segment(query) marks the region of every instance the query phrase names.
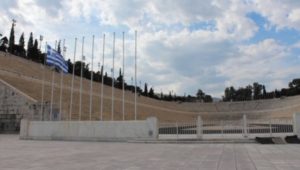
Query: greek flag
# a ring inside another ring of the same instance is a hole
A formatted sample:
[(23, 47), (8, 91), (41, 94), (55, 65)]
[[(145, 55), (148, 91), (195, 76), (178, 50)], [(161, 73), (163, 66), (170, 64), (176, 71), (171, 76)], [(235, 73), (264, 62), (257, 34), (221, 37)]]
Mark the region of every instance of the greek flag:
[(68, 65), (66, 61), (64, 60), (63, 56), (53, 49), (52, 50), (51, 46), (47, 45), (47, 58), (46, 63), (49, 65), (55, 66), (57, 68), (61, 70), (65, 73), (68, 73)]

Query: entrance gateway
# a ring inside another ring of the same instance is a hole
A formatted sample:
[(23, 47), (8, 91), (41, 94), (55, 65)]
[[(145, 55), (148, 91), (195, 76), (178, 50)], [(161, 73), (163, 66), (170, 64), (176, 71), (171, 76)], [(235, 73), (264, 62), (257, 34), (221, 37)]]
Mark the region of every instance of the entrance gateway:
[(159, 123), (159, 139), (222, 139), (240, 139), (260, 137), (283, 137), (289, 135), (294, 135), (293, 120), (294, 119), (249, 119), (244, 115), (242, 119), (238, 120), (201, 120), (200, 116), (197, 120), (189, 122), (163, 123), (164, 122)]
[(20, 127), (20, 123), (22, 116), (23, 115), (13, 114), (0, 114), (0, 133), (19, 133)]

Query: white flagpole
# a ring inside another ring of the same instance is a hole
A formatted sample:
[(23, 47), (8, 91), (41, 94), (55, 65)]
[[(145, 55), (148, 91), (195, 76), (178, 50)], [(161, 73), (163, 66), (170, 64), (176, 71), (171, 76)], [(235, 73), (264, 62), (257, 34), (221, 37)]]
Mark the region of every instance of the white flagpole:
[(114, 65), (115, 51), (115, 31), (113, 34), (113, 60), (112, 75), (112, 104), (111, 108), (112, 106), (111, 111), (111, 120), (114, 120)]
[(125, 120), (125, 102), (124, 104), (125, 100), (125, 85), (124, 87), (125, 83), (125, 76), (124, 78), (125, 74), (125, 45), (124, 40), (125, 42), (124, 38), (125, 39), (124, 31), (123, 34), (123, 74), (122, 79), (123, 77), (122, 82), (122, 88), (123, 94), (122, 98), (123, 96), (122, 107), (123, 120)]
[(94, 51), (94, 36), (93, 34), (92, 47), (92, 59), (91, 70), (91, 74), (90, 89), (90, 104), (89, 117), (90, 122), (92, 119), (92, 111), (93, 95), (92, 96), (93, 88), (93, 67)]
[(73, 65), (72, 76), (72, 82), (71, 87), (70, 102), (69, 116), (69, 120), (73, 119), (72, 118), (72, 110), (73, 98), (73, 94), (74, 80), (75, 68), (75, 64), (76, 60), (75, 62), (76, 52), (77, 42), (77, 38), (75, 38), (75, 42), (74, 53)]
[(102, 78), (101, 84), (102, 82), (101, 91), (101, 104), (100, 119), (102, 122), (103, 118), (103, 97), (104, 81), (104, 64), (105, 48), (105, 33), (103, 36), (103, 47), (102, 60), (101, 77), (102, 75), (101, 79)]
[(55, 40), (55, 50), (57, 50), (57, 40)]
[(50, 121), (52, 121), (53, 111), (53, 99), (54, 95), (53, 97), (54, 93), (54, 82), (55, 76), (54, 71), (55, 73), (55, 68), (53, 68), (52, 73), (52, 80), (51, 95), (51, 99), (50, 114)]
[(79, 120), (81, 120), (82, 108), (82, 83), (83, 69), (84, 53), (84, 37), (83, 35), (82, 42), (82, 56), (81, 65), (81, 69), (80, 84), (80, 93), (79, 108)]
[[(100, 96), (99, 99), (100, 102), (98, 103), (100, 104), (99, 107), (99, 114), (101, 114), (101, 82), (98, 83), (100, 84), (99, 88), (100, 89), (99, 96)], [(100, 77), (102, 73), (101, 72), (101, 64), (99, 60), (98, 65), (98, 69)], [(101, 120), (101, 117), (99, 117), (99, 120)], [(99, 80), (100, 81), (101, 81), (101, 76)], [(100, 59), (101, 61), (101, 58)]]
[(45, 67), (47, 56), (47, 43), (46, 41), (45, 50), (44, 63), (43, 68), (43, 72), (42, 87), (42, 92), (41, 107), (41, 120), (45, 119), (44, 118), (44, 94), (45, 78)]
[(137, 120), (137, 31), (135, 31), (135, 120)]
[[(63, 72), (61, 69), (61, 73), (60, 86), (60, 99), (59, 114), (59, 120), (62, 120), (62, 99), (63, 85)], [(65, 57), (65, 51), (66, 53), (65, 48), (65, 38), (63, 41), (63, 55), (61, 56)]]

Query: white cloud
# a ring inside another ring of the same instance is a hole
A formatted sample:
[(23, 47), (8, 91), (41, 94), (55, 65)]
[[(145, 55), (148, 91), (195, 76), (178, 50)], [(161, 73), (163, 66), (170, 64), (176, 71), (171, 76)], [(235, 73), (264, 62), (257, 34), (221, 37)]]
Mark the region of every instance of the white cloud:
[(300, 30), (300, 20), (299, 15), (300, 5), (300, 1), (292, 0), (281, 1), (279, 0), (254, 0), (255, 4), (255, 6), (254, 10), (261, 14), (268, 19), (271, 23), (273, 25), (279, 30), (285, 28), (292, 28), (298, 30)]
[(236, 87), (245, 86), (254, 82), (258, 82), (266, 84), (271, 90), (278, 88), (286, 87), (289, 81), (288, 77), (292, 75), (297, 76), (294, 74), (300, 71), (299, 67), (284, 64), (286, 60), (290, 57), (291, 53), (290, 48), (286, 46), (280, 44), (276, 41), (272, 39), (267, 39), (257, 44), (250, 45), (240, 46), (238, 52), (224, 63), (217, 67), (219, 75), (227, 77), (226, 86), (230, 86), (232, 85)]
[[(274, 85), (283, 86), (286, 78), (290, 78), (297, 69), (283, 64), (291, 54), (291, 48), (298, 48), (300, 44), (295, 44), (294, 47), (285, 46), (272, 39), (264, 40), (258, 43), (248, 45), (248, 41), (260, 30), (253, 20), (247, 17), (247, 13), (255, 11), (268, 19), (269, 23), (266, 28), (275, 27), (279, 30), (283, 28), (294, 28), (300, 30), (299, 1), (288, 0), (284, 2), (266, 0), (262, 1), (254, 0), (241, 1), (237, 0), (204, 0), (200, 1), (192, 0), (167, 0), (163, 1), (157, 0), (150, 1), (142, 0), (59, 0), (52, 1), (42, 0), (1, 0), (0, 5), (0, 24), (8, 26), (0, 28), (4, 34), (8, 35), (12, 17), (18, 21), (16, 29), (17, 35), (24, 31), (26, 36), (33, 30), (35, 37), (41, 34), (45, 36), (45, 41), (54, 44), (55, 40), (66, 38), (68, 48), (67, 57), (73, 59), (74, 37), (78, 37), (77, 59), (81, 52), (81, 37), (86, 36), (85, 55), (90, 59), (91, 40), (92, 34), (96, 34), (95, 63), (99, 61), (102, 54), (102, 32), (108, 33), (107, 38), (105, 69), (110, 71), (111, 63), (112, 32), (117, 32), (116, 59), (116, 76), (118, 73), (118, 69), (122, 66), (121, 61), (122, 52), (120, 32), (126, 31), (126, 79), (130, 84), (134, 71), (133, 67), (134, 63), (134, 30), (138, 30), (138, 59), (139, 63), (138, 72), (139, 79), (143, 82), (148, 82), (158, 92), (162, 89), (165, 93), (174, 89), (179, 94), (186, 92), (192, 94), (199, 88), (210, 94), (220, 96), (225, 86), (230, 85), (242, 86), (255, 81), (263, 82)], [(209, 22), (209, 30), (205, 27)], [(193, 25), (196, 29), (190, 29)]]

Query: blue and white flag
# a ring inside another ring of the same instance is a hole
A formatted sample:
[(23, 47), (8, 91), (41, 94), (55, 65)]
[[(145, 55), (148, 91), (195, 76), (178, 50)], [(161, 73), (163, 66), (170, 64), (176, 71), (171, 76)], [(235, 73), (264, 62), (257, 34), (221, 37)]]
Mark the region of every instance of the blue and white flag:
[(47, 58), (46, 63), (49, 65), (55, 66), (57, 68), (61, 70), (65, 73), (68, 73), (68, 65), (66, 61), (64, 60), (63, 56), (53, 49), (52, 50), (51, 46), (47, 45)]

